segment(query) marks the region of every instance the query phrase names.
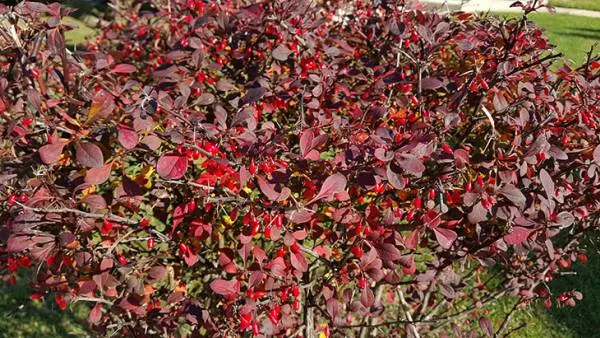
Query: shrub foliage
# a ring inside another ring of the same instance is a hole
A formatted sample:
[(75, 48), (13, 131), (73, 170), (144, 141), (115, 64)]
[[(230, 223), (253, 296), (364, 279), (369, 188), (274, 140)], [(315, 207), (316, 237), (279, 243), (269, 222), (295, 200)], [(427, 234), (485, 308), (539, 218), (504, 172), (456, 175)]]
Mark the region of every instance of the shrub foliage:
[[(545, 283), (576, 260), (587, 260), (577, 240), (598, 225), (600, 166), (599, 62), (591, 54), (584, 66), (549, 67), (558, 56), (542, 31), (524, 18), (510, 20), (459, 13), (441, 15), (407, 7), (396, 1), (246, 1), (152, 0), (113, 7), (96, 40), (74, 50), (63, 35), (72, 28), (62, 20), (70, 11), (60, 5), (25, 2), (13, 7), (0, 7), (0, 131), (2, 138), (0, 189), (1, 258), (4, 279), (13, 283), (19, 266), (31, 268), (33, 298), (42, 298), (64, 309), (74, 302), (90, 302), (90, 326), (98, 332), (158, 336), (177, 331), (179, 335), (266, 335), (315, 337), (316, 333), (365, 337), (368, 333), (418, 335), (446, 330), (450, 326), (491, 335), (505, 330), (508, 321), (491, 321), (484, 306), (507, 293), (519, 297), (514, 309), (539, 299), (547, 304), (574, 305), (581, 293), (550, 294)], [(528, 13), (541, 6), (516, 4)]]

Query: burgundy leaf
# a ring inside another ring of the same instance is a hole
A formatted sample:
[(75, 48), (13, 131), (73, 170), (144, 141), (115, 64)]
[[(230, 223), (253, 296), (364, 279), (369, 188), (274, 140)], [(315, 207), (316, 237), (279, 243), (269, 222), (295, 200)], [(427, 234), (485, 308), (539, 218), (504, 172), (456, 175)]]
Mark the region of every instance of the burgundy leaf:
[(111, 73), (115, 73), (126, 74), (133, 73), (136, 71), (136, 67), (134, 65), (128, 64), (117, 64), (111, 71)]
[(521, 243), (527, 239), (532, 230), (522, 227), (517, 226), (513, 226), (512, 229), (511, 233), (508, 234), (504, 236), (504, 240), (507, 244), (512, 245), (520, 244)]
[(91, 184), (100, 184), (105, 182), (110, 176), (111, 171), (112, 167), (112, 163), (108, 163), (98, 168), (94, 168), (88, 169), (85, 178), (85, 182)]
[(41, 159), (43, 163), (48, 164), (52, 164), (58, 161), (65, 145), (65, 143), (59, 141), (54, 143), (45, 145), (41, 147), (38, 151)]
[(285, 187), (281, 189), (281, 192), (276, 191), (274, 187), (275, 185), (268, 182), (261, 176), (257, 177), (258, 184), (260, 189), (267, 198), (272, 201), (278, 201), (276, 202), (284, 201), (289, 197), (291, 193), (290, 189)]
[(96, 145), (92, 143), (88, 142), (81, 142), (76, 144), (76, 156), (77, 160), (82, 166), (90, 168), (101, 168), (104, 164), (104, 158), (101, 149)]
[(345, 176), (337, 172), (336, 174), (329, 176), (324, 182), (319, 192), (312, 200), (307, 203), (307, 205), (324, 198), (328, 199), (333, 198), (334, 194), (344, 192), (346, 188), (347, 180)]
[(235, 280), (230, 281), (221, 279), (218, 279), (211, 282), (210, 285), (211, 289), (217, 294), (225, 296), (236, 294), (239, 292), (240, 286), (239, 281)]
[(119, 142), (124, 148), (129, 150), (135, 148), (135, 147), (138, 143), (138, 136), (136, 132), (128, 127), (121, 124), (117, 126), (118, 136), (118, 140)]
[(555, 186), (551, 176), (549, 174), (545, 169), (541, 169), (539, 174), (540, 180), (544, 189), (546, 193), (546, 195), (549, 200), (553, 198), (554, 198)]
[(367, 309), (371, 307), (374, 303), (374, 295), (370, 287), (366, 287), (362, 289), (361, 293), (360, 300), (363, 306), (365, 306)]
[(156, 167), (157, 172), (161, 177), (169, 179), (178, 179), (184, 176), (187, 171), (188, 165), (188, 158), (184, 156), (172, 153), (173, 154), (167, 154), (160, 157), (157, 162)]
[(434, 234), (435, 232), (436, 239), (440, 245), (441, 246), (445, 249), (449, 249), (457, 238), (457, 235), (455, 231), (448, 229), (438, 227), (434, 228), (433, 227)]
[(306, 258), (302, 253), (303, 252), (299, 252), (295, 253), (291, 253), (290, 258), (291, 265), (297, 270), (301, 272), (305, 272), (308, 271), (308, 262)]

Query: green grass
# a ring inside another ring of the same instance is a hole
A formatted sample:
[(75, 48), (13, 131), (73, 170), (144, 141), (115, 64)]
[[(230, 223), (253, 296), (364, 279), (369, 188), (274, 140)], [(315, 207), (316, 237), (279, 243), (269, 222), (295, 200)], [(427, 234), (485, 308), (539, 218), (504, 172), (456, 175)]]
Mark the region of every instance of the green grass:
[(76, 29), (69, 31), (65, 32), (65, 38), (67, 45), (77, 45), (82, 43), (86, 40), (96, 35), (96, 31), (88, 26), (83, 22), (73, 17), (66, 17), (63, 21), (69, 24), (73, 24), (78, 25)]
[[(90, 336), (86, 332), (84, 323), (87, 316), (87, 310), (83, 304), (72, 305), (68, 310), (61, 312), (52, 299), (31, 301), (29, 297), (30, 295), (27, 284), (27, 279), (24, 278), (19, 280), (16, 286), (9, 286), (5, 283), (0, 283), (0, 337), (23, 338), (36, 337), (55, 338), (64, 337), (72, 338)], [(31, 270), (24, 273), (31, 273)]]
[(551, 6), (572, 8), (592, 10), (600, 11), (600, 1), (596, 0), (550, 0), (549, 3)]
[[(530, 15), (530, 19), (536, 22), (536, 24), (545, 29), (545, 33), (553, 44), (557, 46), (557, 50), (563, 53), (566, 60), (571, 60), (577, 64), (581, 64), (586, 59), (586, 55), (590, 48), (592, 46), (600, 41), (600, 18), (583, 17), (564, 14), (538, 13)], [(510, 17), (514, 17), (518, 14), (510, 13), (493, 13)], [(596, 0), (600, 6), (600, 0)]]

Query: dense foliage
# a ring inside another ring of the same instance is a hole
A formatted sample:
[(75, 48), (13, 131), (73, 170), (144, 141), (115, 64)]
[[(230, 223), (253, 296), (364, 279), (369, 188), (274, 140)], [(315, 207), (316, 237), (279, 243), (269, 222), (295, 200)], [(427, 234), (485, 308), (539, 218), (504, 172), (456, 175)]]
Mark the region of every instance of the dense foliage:
[[(484, 306), (506, 293), (520, 297), (515, 309), (539, 298), (547, 304), (572, 305), (583, 296), (575, 291), (551, 296), (545, 283), (576, 259), (587, 260), (577, 243), (581, 235), (598, 227), (600, 173), (599, 63), (591, 56), (585, 65), (552, 70), (553, 49), (539, 28), (524, 19), (506, 20), (463, 13), (441, 15), (408, 8), (394, 1), (246, 1), (154, 0), (113, 7), (111, 24), (81, 52), (65, 46), (64, 32), (72, 28), (61, 19), (70, 12), (59, 5), (26, 2), (14, 7), (1, 7), (0, 97), (1, 169), (0, 239), (4, 280), (14, 282), (19, 265), (31, 269), (33, 298), (45, 298), (63, 309), (80, 300), (91, 303), (90, 322), (94, 330), (127, 335), (268, 335), (312, 337), (316, 334), (358, 336), (381, 332), (414, 336), (453, 328), (489, 334), (506, 329), (506, 323), (488, 320)], [(524, 5), (525, 14), (540, 7), (532, 3)]]

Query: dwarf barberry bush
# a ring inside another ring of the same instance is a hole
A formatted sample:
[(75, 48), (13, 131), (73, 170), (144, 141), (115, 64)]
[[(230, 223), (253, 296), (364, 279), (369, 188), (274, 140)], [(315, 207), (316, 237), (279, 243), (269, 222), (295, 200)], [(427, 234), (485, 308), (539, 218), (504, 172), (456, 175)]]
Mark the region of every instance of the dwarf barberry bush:
[[(578, 239), (599, 226), (600, 64), (592, 53), (583, 66), (550, 68), (557, 56), (541, 30), (525, 19), (506, 19), (462, 13), (443, 15), (419, 11), (396, 1), (248, 1), (152, 0), (115, 3), (97, 38), (78, 50), (67, 47), (64, 33), (72, 28), (62, 20), (70, 11), (60, 5), (25, 2), (13, 7), (0, 7), (0, 131), (3, 137), (0, 169), (2, 268), (5, 281), (14, 282), (18, 267), (31, 268), (33, 294), (64, 309), (74, 302), (90, 303), (89, 323), (94, 331), (131, 336), (217, 336), (264, 335), (313, 337), (317, 334), (344, 336), (440, 334), (451, 326), (491, 336), (506, 329), (508, 321), (491, 321), (485, 306), (506, 293), (519, 297), (515, 309), (539, 299), (547, 304), (574, 305), (582, 296), (577, 290), (553, 296), (544, 284), (576, 260), (587, 260)], [(541, 7), (531, 2), (523, 6), (526, 14)]]

